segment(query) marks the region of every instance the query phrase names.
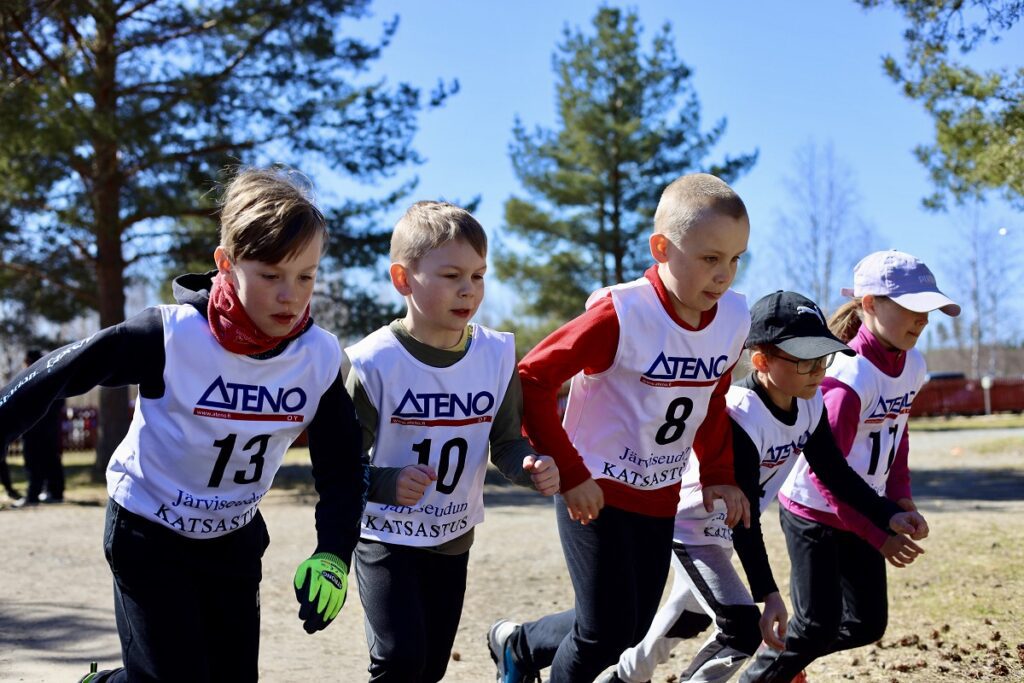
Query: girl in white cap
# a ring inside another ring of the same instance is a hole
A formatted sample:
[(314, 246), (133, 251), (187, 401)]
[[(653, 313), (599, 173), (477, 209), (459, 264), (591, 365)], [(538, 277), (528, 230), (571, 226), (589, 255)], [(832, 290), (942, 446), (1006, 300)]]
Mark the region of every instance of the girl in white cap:
[[(830, 319), (830, 329), (858, 353), (855, 357), (837, 356), (821, 387), (835, 441), (851, 466), (873, 488), (907, 510), (917, 510), (911, 496), (907, 459), (909, 448), (907, 425), (913, 399), (925, 380), (926, 368), (923, 356), (914, 348), (934, 309), (956, 317), (961, 308), (938, 289), (933, 274), (921, 260), (903, 252), (886, 251), (869, 254), (854, 269), (854, 288), (841, 291), (854, 299), (841, 307)], [(780, 516), (791, 560), (791, 595), (793, 611), (783, 650), (763, 647), (743, 676), (742, 681), (790, 681), (801, 678), (803, 669), (820, 656), (873, 643), (883, 636), (887, 623), (886, 561), (903, 568), (924, 550), (914, 542), (928, 535), (925, 525), (910, 537), (883, 532), (842, 501), (830, 506), (816, 477), (801, 460), (782, 487)]]

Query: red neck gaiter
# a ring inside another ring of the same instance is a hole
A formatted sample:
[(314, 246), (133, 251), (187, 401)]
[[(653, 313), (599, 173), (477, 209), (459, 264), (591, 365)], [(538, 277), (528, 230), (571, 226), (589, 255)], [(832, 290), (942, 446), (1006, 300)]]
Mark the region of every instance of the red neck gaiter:
[(221, 345), (230, 352), (245, 355), (259, 354), (273, 349), (286, 340), (296, 336), (303, 331), (309, 319), (310, 309), (308, 304), (300, 319), (288, 334), (278, 337), (272, 337), (262, 332), (252, 321), (244, 309), (233, 285), (228, 277), (223, 273), (218, 273), (213, 280), (208, 309), (208, 318), (210, 330)]

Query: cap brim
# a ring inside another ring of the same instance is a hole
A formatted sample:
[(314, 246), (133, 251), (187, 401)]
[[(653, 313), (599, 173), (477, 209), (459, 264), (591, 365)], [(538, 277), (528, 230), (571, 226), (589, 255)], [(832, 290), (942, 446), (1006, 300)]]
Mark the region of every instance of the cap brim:
[(927, 312), (939, 310), (950, 316), (955, 317), (961, 314), (961, 307), (946, 296), (940, 292), (918, 292), (889, 297), (902, 307), (915, 312)]
[(851, 356), (856, 354), (850, 347), (833, 337), (797, 337), (774, 343), (777, 348), (799, 359), (813, 359), (835, 353), (841, 353)]

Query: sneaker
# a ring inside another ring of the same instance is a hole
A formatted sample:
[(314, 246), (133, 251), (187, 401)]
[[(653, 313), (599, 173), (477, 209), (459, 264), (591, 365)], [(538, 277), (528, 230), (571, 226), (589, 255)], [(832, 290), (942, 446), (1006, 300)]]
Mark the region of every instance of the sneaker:
[(13, 502), (22, 498), (22, 495), (17, 489), (11, 488), (6, 490), (6, 494)]
[(36, 499), (30, 499), (26, 497), (21, 498), (12, 503), (12, 508), (19, 508), (30, 507), (38, 505), (39, 501)]
[(501, 683), (528, 683), (532, 681), (539, 683), (540, 679), (538, 675), (531, 675), (521, 670), (514, 658), (508, 643), (510, 638), (521, 625), (505, 619), (500, 619), (490, 627), (487, 636), (488, 645), (491, 657), (497, 667), (496, 682)]

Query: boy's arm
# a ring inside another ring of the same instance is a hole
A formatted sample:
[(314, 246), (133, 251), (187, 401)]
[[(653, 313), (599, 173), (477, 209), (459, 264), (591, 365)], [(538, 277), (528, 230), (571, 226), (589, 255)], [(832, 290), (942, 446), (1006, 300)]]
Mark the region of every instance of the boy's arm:
[(582, 370), (589, 374), (599, 373), (611, 367), (617, 351), (619, 336), (618, 320), (610, 296), (606, 296), (581, 315), (550, 334), (519, 363), (518, 372), (522, 385), (524, 410), (523, 415), (524, 429), (537, 451), (552, 456), (559, 469), (562, 492), (567, 491), (590, 479), (590, 473), (563, 428), (558, 414), (557, 393), (564, 383)]
[(0, 393), (0, 453), (5, 452), (8, 445), (43, 416), (54, 401), (87, 392), (97, 385), (111, 387), (139, 383), (141, 395), (148, 398), (159, 398), (164, 393), (163, 374), (165, 359), (162, 318), (158, 309), (150, 308), (117, 325), (105, 329), (85, 339), (53, 351), (17, 375)]
[(359, 424), (353, 403), (345, 389), (340, 372), (336, 379), (321, 398), (316, 412), (307, 429), (314, 485), (319, 497), (315, 510), (317, 537), (316, 553), (326, 552), (337, 556), (350, 567), (352, 554), (359, 537), (360, 519), (365, 505), (368, 486), (368, 462), (362, 447)]
[(823, 495), (836, 511), (843, 507), (841, 518), (849, 518), (849, 509), (859, 512), (874, 527), (886, 533), (892, 516), (903, 511), (895, 503), (877, 494), (849, 465), (835, 443), (826, 410), (822, 415), (818, 425), (808, 441), (804, 450), (804, 454)]
[[(353, 401), (357, 418), (361, 427), (362, 445), (362, 452), (367, 462), (370, 462), (369, 452), (374, 444), (379, 422), (379, 412), (370, 399), (357, 373), (349, 368), (345, 382), (345, 389)], [(369, 486), (367, 498), (376, 503), (391, 505), (398, 505), (397, 494), (398, 478), (402, 469), (398, 467), (376, 467), (371, 462), (369, 466)]]
[(490, 446), (490, 459), (505, 478), (520, 486), (530, 487), (532, 483), (530, 474), (523, 470), (523, 458), (536, 454), (529, 442), (522, 434), (523, 399), (521, 384), (517, 370), (513, 370), (502, 402), (497, 412), (489, 434)]
[[(736, 485), (733, 458), (733, 450), (731, 421), (728, 417), (725, 398), (731, 384), (734, 364), (720, 379), (714, 390), (708, 406), (706, 417), (698, 428), (694, 440), (693, 450), (699, 461), (701, 486), (706, 487), (716, 485)], [(751, 506), (758, 498), (750, 498)]]
[(771, 568), (764, 542), (760, 518), (760, 455), (749, 437), (737, 423), (730, 419), (736, 482), (751, 504), (749, 529), (738, 524), (733, 530), (733, 543), (744, 570), (755, 602), (764, 602), (766, 596), (778, 590)]

